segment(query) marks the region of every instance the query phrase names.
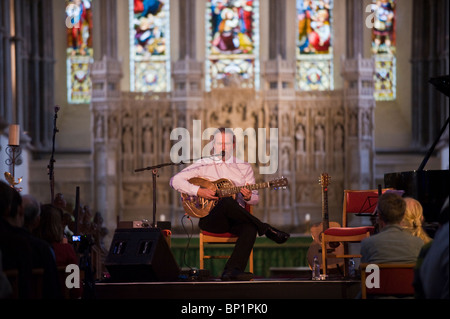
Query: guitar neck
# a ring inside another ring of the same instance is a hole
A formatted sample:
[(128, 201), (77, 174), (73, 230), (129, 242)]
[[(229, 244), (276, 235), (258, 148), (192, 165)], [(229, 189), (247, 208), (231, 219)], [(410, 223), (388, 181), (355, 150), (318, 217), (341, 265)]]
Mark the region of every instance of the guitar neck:
[(327, 189), (326, 187), (322, 189), (322, 216), (323, 230), (325, 230), (329, 228), (329, 224), (328, 207), (328, 196)]
[(226, 197), (239, 193), (242, 188), (245, 188), (251, 190), (256, 190), (270, 187), (269, 182), (261, 182), (263, 183), (258, 183), (249, 185), (239, 186), (228, 187), (220, 189), (216, 192), (219, 197)]

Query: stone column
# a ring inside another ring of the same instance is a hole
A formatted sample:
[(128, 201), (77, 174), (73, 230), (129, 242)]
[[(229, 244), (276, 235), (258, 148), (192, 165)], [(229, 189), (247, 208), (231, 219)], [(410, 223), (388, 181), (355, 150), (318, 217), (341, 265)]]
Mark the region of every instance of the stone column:
[(120, 218), (120, 207), (122, 171), (121, 167), (122, 157), (121, 95), (120, 80), (122, 76), (121, 64), (117, 59), (117, 33), (116, 26), (117, 22), (116, 13), (117, 7), (116, 0), (100, 0), (100, 25), (106, 32), (101, 33), (100, 44), (102, 60), (93, 62), (91, 72), (92, 90), (91, 109), (92, 158), (93, 190), (93, 197), (95, 210), (100, 212), (104, 219), (105, 226), (109, 232), (105, 240), (106, 247), (108, 247), (114, 233), (118, 217)]
[(120, 89), (121, 65), (118, 61), (104, 56), (102, 60), (94, 62), (91, 73), (92, 87), (91, 114), (92, 149), (93, 197), (95, 210), (100, 212), (104, 219), (105, 226), (109, 231), (108, 237), (104, 239), (108, 242), (110, 240), (116, 227), (117, 218), (120, 214), (121, 171), (121, 115), (121, 93)]
[(364, 19), (363, 4), (364, 2), (360, 0), (346, 0), (346, 35), (347, 39), (346, 44), (346, 54), (347, 58), (357, 58), (358, 54), (363, 54), (363, 34), (362, 29), (364, 25), (363, 17)]
[(99, 26), (101, 30), (107, 30), (107, 32), (102, 32), (100, 40), (101, 57), (106, 56), (112, 58), (117, 59), (117, 0), (100, 0), (100, 26)]
[(269, 49), (269, 59), (274, 60), (280, 55), (284, 59), (286, 59), (286, 17), (286, 0), (270, 0), (269, 5), (269, 38), (271, 39)]
[(412, 53), (411, 61), (412, 67), (412, 133), (414, 146), (420, 149), (424, 150), (430, 147), (437, 137), (439, 132), (449, 115), (449, 101), (447, 97), (432, 86), (429, 82), (430, 78), (448, 75), (449, 69), (449, 1), (443, 0), (415, 0), (413, 3), (413, 14)]
[(359, 55), (354, 59), (342, 60), (342, 76), (345, 82), (344, 91), (345, 127), (345, 166), (344, 189), (369, 189), (376, 188), (374, 172), (374, 112), (375, 108), (374, 89), (374, 61), (371, 59), (364, 59)]
[[(264, 66), (264, 98), (267, 109), (268, 117), (266, 122), (267, 136), (269, 138), (270, 128), (278, 128), (278, 137), (274, 137), (270, 133), (270, 138), (278, 138), (278, 146), (278, 150), (269, 150), (271, 157), (271, 161), (278, 160), (278, 169), (272, 177), (286, 176), (289, 180), (289, 187), (285, 190), (273, 193), (269, 190), (264, 190), (264, 195), (269, 205), (265, 205), (263, 214), (270, 223), (281, 225), (298, 225), (296, 210), (294, 203), (296, 191), (295, 168), (294, 158), (295, 150), (295, 130), (294, 117), (292, 113), (295, 107), (295, 61), (287, 61), (286, 28), (287, 7), (285, 0), (278, 1), (273, 0), (269, 1), (269, 31), (270, 37), (273, 41), (269, 48), (269, 59)], [(267, 175), (260, 178), (264, 180), (272, 179)], [(277, 158), (272, 157), (274, 151), (278, 151)], [(267, 147), (273, 143), (268, 142)]]
[(1, 90), (0, 97), (0, 117), (8, 123), (13, 121), (13, 113), (14, 115), (13, 103), (11, 73), (11, 46), (13, 42), (11, 31), (11, 18), (10, 14), (11, 10), (9, 1), (1, 1), (0, 4), (0, 86)]
[[(179, 17), (179, 56), (177, 61), (172, 64), (172, 75), (174, 86), (171, 101), (171, 107), (176, 119), (175, 127), (179, 127), (186, 128), (190, 133), (192, 141), (190, 157), (201, 158), (201, 153), (194, 152), (199, 148), (195, 146), (201, 145), (202, 141), (194, 138), (198, 136), (193, 133), (193, 120), (201, 120), (202, 130), (206, 128), (206, 124), (202, 115), (204, 93), (202, 89), (203, 73), (204, 64), (196, 60), (196, 34), (195, 30), (196, 18), (195, 12), (198, 1), (194, 0), (187, 0), (183, 1), (179, 1)], [(170, 199), (171, 215), (170, 219), (173, 226), (180, 224), (180, 218), (183, 213), (178, 192), (172, 191)], [(186, 166), (176, 166), (171, 169), (168, 167), (164, 169), (174, 174)]]

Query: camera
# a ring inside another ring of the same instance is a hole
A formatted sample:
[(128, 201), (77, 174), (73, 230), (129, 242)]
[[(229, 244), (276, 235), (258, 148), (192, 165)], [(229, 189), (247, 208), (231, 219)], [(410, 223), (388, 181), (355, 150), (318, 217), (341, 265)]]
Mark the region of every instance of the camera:
[(72, 241), (75, 246), (74, 248), (80, 253), (87, 253), (90, 249), (90, 248), (94, 243), (93, 239), (91, 235), (73, 235), (72, 237)]

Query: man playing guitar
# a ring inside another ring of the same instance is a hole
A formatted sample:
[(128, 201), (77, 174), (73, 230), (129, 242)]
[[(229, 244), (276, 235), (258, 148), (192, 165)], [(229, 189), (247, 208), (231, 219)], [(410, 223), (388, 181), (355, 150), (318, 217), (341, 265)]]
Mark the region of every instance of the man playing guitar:
[(207, 200), (217, 201), (215, 205), (210, 212), (199, 220), (199, 227), (203, 230), (215, 233), (231, 233), (236, 234), (238, 238), (233, 251), (225, 266), (222, 276), (222, 280), (249, 280), (253, 279), (253, 274), (244, 272), (247, 265), (250, 254), (255, 242), (257, 233), (260, 236), (264, 235), (280, 244), (286, 242), (290, 235), (274, 228), (268, 224), (264, 223), (245, 209), (245, 205), (256, 205), (259, 200), (258, 191), (242, 187), (236, 197), (227, 197), (219, 198), (216, 190), (205, 188), (188, 182), (193, 178), (200, 177), (212, 181), (226, 178), (238, 186), (242, 186), (255, 183), (255, 178), (251, 165), (233, 156), (235, 145), (235, 137), (232, 131), (221, 128), (214, 134), (213, 146), (214, 154), (221, 154), (221, 156), (216, 156), (199, 160), (172, 177), (170, 184), (174, 189), (189, 196), (195, 196)]

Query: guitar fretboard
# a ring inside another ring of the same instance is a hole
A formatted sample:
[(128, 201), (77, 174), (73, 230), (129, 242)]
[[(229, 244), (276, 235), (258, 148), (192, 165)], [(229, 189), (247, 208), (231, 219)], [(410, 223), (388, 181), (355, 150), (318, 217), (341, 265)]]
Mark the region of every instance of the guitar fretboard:
[(270, 187), (269, 182), (263, 182), (261, 183), (253, 184), (249, 185), (241, 186), (228, 187), (222, 188), (217, 191), (217, 195), (220, 197), (224, 197), (231, 196), (231, 195), (239, 193), (242, 188), (246, 188), (250, 190), (255, 190)]
[(329, 228), (329, 224), (328, 207), (328, 196), (327, 189), (325, 186), (322, 190), (322, 216), (323, 220), (322, 221), (323, 225), (323, 229), (325, 230)]

